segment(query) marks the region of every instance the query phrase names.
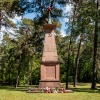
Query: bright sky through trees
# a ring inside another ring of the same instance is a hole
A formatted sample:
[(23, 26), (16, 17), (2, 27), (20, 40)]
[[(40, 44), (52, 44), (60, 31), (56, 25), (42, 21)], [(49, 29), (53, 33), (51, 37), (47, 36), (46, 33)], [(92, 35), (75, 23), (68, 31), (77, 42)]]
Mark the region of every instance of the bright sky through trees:
[[(69, 18), (61, 18), (60, 21), (62, 24), (61, 30), (60, 31), (61, 35), (65, 36), (66, 34), (65, 30), (67, 26), (66, 27), (65, 23), (68, 22)], [(71, 4), (66, 4), (65, 8), (64, 6), (63, 9), (63, 14), (67, 14), (67, 13), (71, 14), (71, 8), (72, 8)], [(34, 19), (35, 15), (34, 13), (28, 13), (23, 16), (23, 18), (25, 18)], [(17, 22), (21, 21), (21, 17), (17, 17), (17, 16), (13, 19), (12, 19), (14, 23), (19, 23)], [(3, 31), (8, 31), (4, 29), (6, 28), (2, 27), (0, 33), (1, 34), (0, 39), (0, 44), (3, 37)], [(12, 29), (9, 29), (10, 32), (12, 32)]]
[[(4, 34), (2, 33), (7, 32), (9, 31), (9, 33), (12, 33), (13, 35), (14, 32), (12, 28), (6, 28), (3, 26), (2, 25), (0, 32), (0, 43), (2, 42), (3, 36)], [(9, 19), (11, 20), (15, 23), (16, 23), (17, 26), (19, 22), (21, 22), (22, 17), (20, 15), (20, 17), (16, 15), (14, 19)], [(12, 38), (14, 36), (12, 36), (9, 34)]]
[[(63, 36), (67, 35), (66, 34), (65, 30), (66, 28), (65, 23), (68, 22), (69, 18), (61, 18), (60, 20), (62, 24), (62, 27), (60, 31)], [(71, 4), (66, 4), (65, 8), (64, 6), (63, 9), (63, 14), (71, 13), (71, 8), (72, 8)], [(24, 17), (25, 18), (34, 19), (35, 15), (34, 13), (27, 13), (29, 14), (25, 14)]]

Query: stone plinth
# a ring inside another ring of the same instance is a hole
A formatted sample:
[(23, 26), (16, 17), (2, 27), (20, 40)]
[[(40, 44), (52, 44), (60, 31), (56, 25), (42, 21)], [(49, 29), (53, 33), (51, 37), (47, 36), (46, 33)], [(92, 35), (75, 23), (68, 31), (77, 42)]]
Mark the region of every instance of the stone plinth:
[(45, 32), (45, 36), (44, 47), (42, 59), (41, 64), (41, 70), (40, 68), (41, 72), (41, 76), (39, 84), (40, 89), (41, 88), (49, 87), (51, 88), (58, 87), (60, 86), (59, 71), (60, 73), (59, 66), (61, 64), (59, 64), (57, 52), (56, 46), (55, 39), (54, 31), (56, 27), (57, 26), (52, 24), (48, 24), (43, 26)]

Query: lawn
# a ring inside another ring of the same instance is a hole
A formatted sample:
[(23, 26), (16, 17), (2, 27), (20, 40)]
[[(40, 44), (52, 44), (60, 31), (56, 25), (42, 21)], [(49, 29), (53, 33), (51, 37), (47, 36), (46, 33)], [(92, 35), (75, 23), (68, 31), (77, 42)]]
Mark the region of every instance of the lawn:
[(69, 85), (69, 88), (75, 92), (73, 93), (26, 93), (26, 92), (28, 88), (27, 86), (23, 87), (24, 86), (21, 86), (16, 89), (14, 87), (8, 86), (0, 86), (0, 100), (100, 100), (100, 84), (97, 84), (97, 89), (95, 90), (91, 90), (90, 88), (91, 84), (89, 83), (79, 83), (77, 86), (77, 88), (73, 88), (72, 84)]

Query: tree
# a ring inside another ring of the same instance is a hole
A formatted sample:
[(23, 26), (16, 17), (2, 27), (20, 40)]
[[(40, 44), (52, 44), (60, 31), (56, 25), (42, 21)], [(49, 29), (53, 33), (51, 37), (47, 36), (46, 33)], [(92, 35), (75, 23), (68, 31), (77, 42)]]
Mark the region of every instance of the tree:
[[(91, 89), (95, 89), (96, 88), (97, 76), (97, 50), (98, 46), (97, 48), (98, 38), (98, 12), (96, 11), (95, 16), (96, 20), (95, 18), (95, 25), (94, 38), (94, 53), (93, 66), (93, 77), (92, 82)], [(96, 6), (96, 10), (99, 10), (98, 9), (98, 2), (97, 0)]]
[(16, 15), (16, 14), (20, 16), (21, 14), (22, 16), (23, 11), (22, 13), (22, 9), (20, 5), (20, 1), (18, 0), (4, 0), (0, 1), (0, 27), (1, 25), (6, 27), (6, 28), (10, 27), (14, 27), (15, 29), (15, 25), (11, 19), (15, 17)]

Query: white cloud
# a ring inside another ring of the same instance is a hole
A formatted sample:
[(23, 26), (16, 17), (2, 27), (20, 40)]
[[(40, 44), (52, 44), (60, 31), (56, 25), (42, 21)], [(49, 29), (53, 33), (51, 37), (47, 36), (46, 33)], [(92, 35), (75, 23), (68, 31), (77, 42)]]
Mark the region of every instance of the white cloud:
[(64, 30), (62, 29), (60, 32), (62, 36), (66, 36), (66, 34)]
[(64, 25), (66, 24), (64, 23), (69, 22), (69, 18), (70, 18), (72, 14), (72, 10), (73, 6), (72, 7), (71, 3), (67, 4), (66, 4), (65, 8), (64, 6), (63, 14), (66, 14), (66, 17), (62, 19), (64, 20), (60, 22), (62, 23), (61, 35), (66, 36), (66, 34), (65, 29), (68, 27)]
[(69, 17), (71, 17), (72, 13), (73, 13), (72, 10), (73, 6), (70, 4), (66, 4), (66, 10), (63, 12), (67, 15), (66, 16), (70, 16), (65, 18), (64, 19), (67, 23), (69, 21)]
[(67, 4), (66, 7), (65, 13), (66, 11), (66, 13), (71, 11), (72, 7), (72, 5), (71, 4)]
[(0, 44), (2, 42), (3, 36), (3, 31), (6, 29), (3, 27), (1, 27), (0, 32)]
[[(0, 44), (2, 42), (3, 36), (6, 31), (8, 33), (9, 32), (9, 34), (11, 37), (15, 37), (12, 34), (16, 34), (14, 33), (13, 28), (5, 28), (4, 26), (1, 26), (1, 29), (0, 29)], [(15, 18), (12, 19), (11, 18), (8, 19), (12, 20), (15, 24), (18, 24), (18, 22), (21, 22), (22, 17), (21, 16), (17, 16), (16, 14)], [(10, 34), (11, 33), (11, 34)]]
[(17, 16), (17, 14), (14, 19), (10, 19), (16, 24), (18, 23), (16, 22), (21, 22), (22, 17), (21, 16)]

